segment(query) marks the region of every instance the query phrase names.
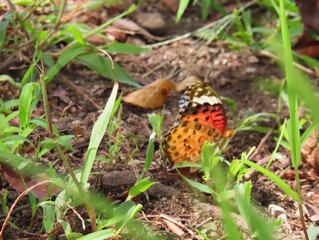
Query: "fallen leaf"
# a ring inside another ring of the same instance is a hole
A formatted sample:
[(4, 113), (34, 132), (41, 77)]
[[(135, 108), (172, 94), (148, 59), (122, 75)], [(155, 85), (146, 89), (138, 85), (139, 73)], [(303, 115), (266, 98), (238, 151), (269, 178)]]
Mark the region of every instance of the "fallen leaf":
[(138, 89), (135, 91), (130, 93), (124, 97), (123, 96), (123, 101), (129, 104), (130, 104), (146, 109), (154, 109), (163, 106), (167, 98), (171, 92), (175, 90), (175, 85), (171, 80), (163, 79), (159, 79), (154, 82), (148, 85), (143, 88)]
[(310, 178), (315, 179), (319, 179), (319, 145), (316, 132), (315, 130), (314, 132), (306, 141), (301, 150), (302, 154), (302, 159), (304, 163), (308, 164), (309, 170), (308, 174)]
[[(31, 187), (37, 184), (39, 181), (34, 180), (20, 174), (15, 171), (10, 167), (2, 164), (1, 166), (5, 179), (8, 181), (9, 185), (17, 191), (22, 192)], [(47, 197), (52, 194), (60, 191), (55, 187), (49, 190), (49, 184), (42, 184), (32, 189), (32, 191), (38, 199), (42, 199)], [(21, 179), (23, 178), (26, 187), (22, 184)]]
[(127, 31), (131, 31), (132, 33), (139, 34), (143, 35), (145, 38), (154, 41), (162, 41), (166, 38), (160, 37), (158, 37), (153, 35), (143, 28), (133, 21), (128, 19), (120, 19), (113, 23), (113, 26), (117, 27), (119, 29)]

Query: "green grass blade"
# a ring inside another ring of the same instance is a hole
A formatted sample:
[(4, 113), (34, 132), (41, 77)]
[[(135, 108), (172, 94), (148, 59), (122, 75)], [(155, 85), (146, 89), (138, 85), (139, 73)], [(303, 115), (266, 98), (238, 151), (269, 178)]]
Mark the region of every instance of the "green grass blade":
[(149, 188), (155, 184), (155, 182), (150, 181), (150, 177), (149, 176), (139, 181), (129, 190), (129, 194), (128, 199), (131, 199), (135, 197), (141, 193), (146, 191)]
[(56, 63), (46, 72), (45, 76), (45, 80), (47, 84), (48, 84), (61, 69), (72, 60), (77, 57), (77, 56), (86, 52), (87, 47), (84, 45), (78, 44), (73, 45), (73, 46), (63, 49)]
[(23, 87), (19, 100), (19, 117), (20, 123), (25, 129), (28, 125), (31, 117), (31, 115), (33, 104), (36, 99), (36, 95), (37, 87), (39, 90), (39, 85), (36, 83), (28, 83)]
[(249, 160), (245, 159), (244, 162), (247, 165), (251, 167), (252, 167), (266, 176), (273, 181), (288, 195), (292, 197), (295, 201), (300, 202), (301, 200), (298, 194), (287, 184), (279, 177), (275, 174), (266, 169), (259, 165)]
[(102, 230), (94, 232), (82, 237), (81, 237), (76, 240), (93, 240), (91, 239), (98, 240), (102, 240), (111, 238), (116, 236), (115, 230), (113, 229), (105, 229), (107, 230)]
[(81, 177), (81, 183), (83, 187), (85, 187), (88, 181), (94, 161), (96, 156), (97, 150), (103, 137), (108, 125), (116, 98), (117, 93), (118, 91), (118, 87), (119, 87), (117, 82), (115, 82), (110, 96), (106, 105), (102, 113), (99, 117), (97, 121), (94, 125), (92, 131), (86, 157), (84, 166), (83, 171)]
[(179, 21), (184, 13), (189, 3), (189, 0), (180, 0), (178, 10), (176, 16), (176, 22), (180, 22)]
[(299, 123), (298, 116), (298, 111), (297, 96), (292, 87), (298, 85), (298, 79), (294, 76), (296, 76), (295, 71), (293, 64), (292, 53), (289, 33), (286, 19), (286, 15), (283, 0), (281, 0), (280, 3), (280, 14), (279, 14), (281, 25), (282, 38), (283, 42), (284, 58), (284, 64), (287, 81), (288, 98), (289, 106), (290, 122), (288, 122), (288, 128), (290, 133), (290, 137), (289, 141), (290, 145), (292, 161), (294, 168), (298, 168), (301, 159), (301, 155), (300, 151), (301, 147), (300, 142)]
[(150, 49), (145, 48), (137, 46), (132, 44), (122, 43), (115, 41), (113, 43), (109, 44), (105, 50), (109, 53), (124, 54), (136, 54), (147, 53), (151, 51)]
[(7, 27), (10, 20), (12, 16), (13, 12), (14, 11), (8, 11), (2, 19), (0, 23), (0, 51), (1, 53), (2, 46), (5, 38), (7, 34), (6, 33)]

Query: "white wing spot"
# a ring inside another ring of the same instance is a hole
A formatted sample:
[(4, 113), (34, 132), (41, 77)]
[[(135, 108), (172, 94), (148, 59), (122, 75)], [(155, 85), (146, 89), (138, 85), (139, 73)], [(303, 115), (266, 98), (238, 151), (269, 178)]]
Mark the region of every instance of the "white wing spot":
[(222, 104), (222, 102), (218, 97), (214, 96), (207, 96), (206, 95), (199, 97), (200, 98), (194, 96), (192, 100), (192, 101), (202, 105), (205, 103), (209, 103), (211, 105), (218, 104)]

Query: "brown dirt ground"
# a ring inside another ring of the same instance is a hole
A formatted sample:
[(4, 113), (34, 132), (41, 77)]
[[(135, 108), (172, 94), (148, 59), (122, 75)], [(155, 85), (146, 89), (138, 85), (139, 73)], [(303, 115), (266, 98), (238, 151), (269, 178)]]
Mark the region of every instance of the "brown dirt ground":
[[(195, 75), (203, 79), (216, 89), (222, 96), (232, 98), (238, 106), (237, 118), (243, 118), (246, 112), (277, 112), (278, 97), (261, 90), (256, 83), (261, 80), (270, 79), (275, 81), (282, 78), (281, 71), (272, 60), (255, 54), (248, 49), (232, 50), (223, 42), (216, 42), (207, 46), (204, 41), (189, 38), (157, 48), (150, 53), (138, 55), (116, 55), (113, 60), (121, 65), (142, 84), (148, 84), (159, 78), (165, 78), (173, 72), (179, 72), (172, 80), (177, 83), (191, 75)], [(199, 210), (198, 205), (203, 204), (213, 205), (212, 200), (199, 194), (181, 180), (167, 175), (163, 169), (163, 162), (158, 151), (156, 157), (148, 173), (158, 184), (150, 190), (148, 201), (143, 195), (135, 201), (143, 204), (143, 214), (139, 217), (145, 221), (149, 221), (153, 228), (170, 232), (172, 230), (163, 220), (164, 213), (185, 225), (183, 239), (199, 239), (197, 235), (185, 229), (188, 228), (194, 232), (193, 228), (210, 217), (218, 229), (212, 232), (211, 238), (220, 237), (222, 233), (215, 215), (209, 211), (209, 207)], [(112, 166), (98, 160), (94, 166), (94, 175), (91, 179), (92, 187), (105, 195), (117, 199), (123, 199), (128, 189), (133, 185), (136, 178), (134, 171), (142, 171), (148, 139), (151, 129), (147, 115), (153, 112), (160, 113), (161, 109), (151, 111), (123, 104), (120, 132), (125, 138), (120, 145), (121, 149), (117, 157), (112, 160)], [(68, 153), (75, 169), (83, 165), (83, 156), (88, 145), (91, 129), (99, 114), (98, 110), (70, 87), (62, 78), (57, 77), (48, 87), (49, 96), (54, 123), (62, 134), (74, 134), (73, 146), (76, 150)], [(270, 215), (269, 205), (273, 204), (283, 208), (287, 217), (282, 226), (281, 231), (286, 239), (301, 239), (301, 229), (296, 204), (266, 177), (258, 174), (252, 178), (253, 188), (253, 195), (257, 203)], [(97, 104), (104, 107), (112, 87), (112, 83), (76, 64), (72, 64), (63, 70), (63, 75), (75, 84), (80, 91), (86, 94)], [(275, 146), (277, 134), (268, 135), (252, 132), (240, 132), (233, 137), (225, 154), (227, 160), (239, 158), (241, 153), (247, 151), (254, 146), (258, 146), (252, 161), (261, 162), (270, 156)], [(17, 206), (11, 218), (12, 222), (20, 227), (17, 231), (9, 225), (5, 232), (5, 239), (47, 239), (46, 235), (40, 233), (41, 221), (41, 213), (37, 214), (35, 220), (31, 224), (31, 210), (26, 196)], [(310, 216), (318, 213), (318, 180), (303, 178), (302, 185), (304, 204)], [(167, 100), (164, 111), (165, 119), (163, 129), (168, 129), (174, 122), (178, 109), (179, 94), (174, 93)], [(270, 169), (279, 175), (290, 171), (289, 154), (285, 149), (280, 149), (283, 158), (275, 162)], [(19, 193), (12, 188), (0, 172), (1, 186), (1, 198), (6, 188), (8, 192), (8, 205), (10, 206), (17, 197)], [(1, 99), (14, 98), (15, 90), (5, 83), (1, 83)], [(52, 162), (56, 168), (61, 168), (62, 163), (54, 152), (43, 157), (42, 162)], [(107, 158), (108, 154), (107, 140), (111, 137), (106, 133), (98, 154)], [(134, 89), (121, 84), (120, 89), (125, 94)], [(264, 126), (278, 127), (276, 121), (270, 120)], [(0, 222), (4, 220), (5, 214), (0, 210)], [(302, 165), (300, 171), (307, 172), (307, 165)], [(57, 238), (62, 240), (63, 234), (61, 228)], [(129, 156), (137, 146), (138, 150), (134, 156)], [(38, 106), (39, 115), (43, 113), (42, 105)], [(231, 127), (233, 117), (228, 110)], [(288, 183), (294, 187), (294, 181), (287, 179)], [(281, 117), (287, 116), (285, 108)]]

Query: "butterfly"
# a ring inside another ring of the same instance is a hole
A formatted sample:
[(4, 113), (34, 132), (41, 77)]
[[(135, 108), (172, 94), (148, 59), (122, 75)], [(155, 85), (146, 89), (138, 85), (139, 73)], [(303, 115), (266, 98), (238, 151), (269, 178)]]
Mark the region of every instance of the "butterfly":
[(215, 142), (232, 135), (232, 131), (227, 129), (227, 119), (223, 104), (219, 96), (213, 88), (200, 80), (196, 79), (191, 82), (183, 91), (183, 93), (179, 102), (179, 112), (175, 124), (164, 137), (163, 146), (164, 154), (168, 161), (174, 165), (184, 162), (199, 162), (201, 155), (201, 150), (204, 142)]

